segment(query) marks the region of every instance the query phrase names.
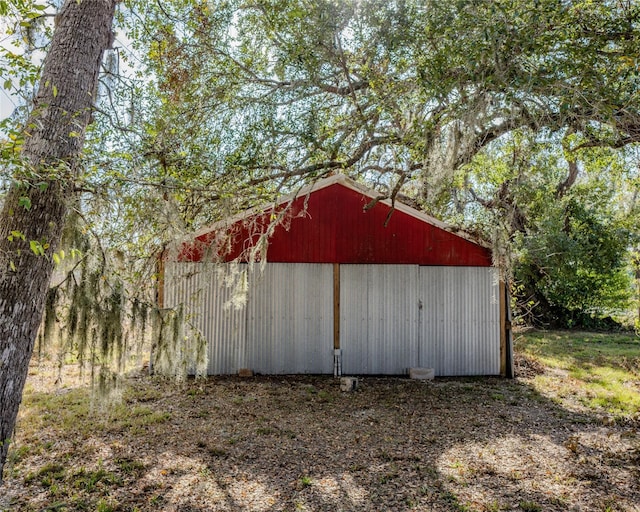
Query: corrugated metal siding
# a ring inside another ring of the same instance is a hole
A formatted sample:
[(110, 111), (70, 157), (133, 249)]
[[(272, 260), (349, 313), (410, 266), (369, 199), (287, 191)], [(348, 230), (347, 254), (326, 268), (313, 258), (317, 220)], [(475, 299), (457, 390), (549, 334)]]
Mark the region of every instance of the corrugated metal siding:
[(490, 375), (497, 375), (500, 371), (499, 292), (494, 269), (474, 267), (420, 267), (419, 284), (423, 305), (420, 330), (420, 366), (434, 368), (437, 376)]
[(332, 264), (276, 264), (267, 264), (263, 274), (259, 275), (250, 289), (248, 308), (247, 349), (247, 366), (258, 373), (275, 374), (314, 373), (332, 373), (333, 369), (333, 280)]
[(488, 375), (499, 374), (500, 363), (499, 309), (498, 292), (493, 269), (478, 267), (426, 267), (395, 265), (341, 265), (341, 343), (343, 358), (343, 373), (348, 374), (404, 374), (409, 367), (434, 367), (437, 376)]
[(232, 295), (240, 292), (235, 288), (240, 285), (234, 279), (234, 275), (239, 271), (246, 271), (246, 265), (229, 264), (218, 268), (208, 286), (204, 306), (203, 320), (206, 324), (205, 338), (209, 341), (208, 358), (209, 356), (208, 371), (209, 375), (232, 374), (245, 367), (246, 321), (247, 314), (246, 307), (236, 307), (231, 304)]
[(341, 265), (341, 287), (340, 285), (342, 369), (344, 374), (404, 374), (409, 367), (417, 366), (419, 309), (418, 294), (418, 267), (407, 265)]
[(239, 272), (248, 270), (245, 264), (209, 265), (186, 263), (168, 263), (165, 268), (165, 307), (175, 307), (183, 303), (190, 321), (208, 341), (208, 373), (212, 375), (237, 373), (239, 368), (250, 368), (264, 374), (333, 373), (333, 265), (303, 264), (267, 264), (262, 274), (258, 268), (249, 276), (249, 290), (246, 305), (239, 310), (230, 305), (235, 289), (232, 283)]
[[(276, 227), (268, 242), (267, 261), (285, 263), (399, 264), (470, 266), (491, 266), (490, 250), (398, 209), (389, 217), (391, 207), (380, 201), (368, 210), (363, 208), (371, 202), (371, 198), (340, 183), (314, 191), (308, 196), (298, 197), (291, 206), (292, 219)], [(216, 236), (227, 234), (232, 240), (228, 253), (222, 256), (228, 261), (246, 257), (246, 249), (256, 243), (255, 229), (265, 231), (272, 217), (268, 211), (221, 228), (220, 234), (214, 231), (199, 235), (194, 243), (185, 243), (179, 257), (185, 261), (197, 261), (205, 257), (205, 249)]]
[(166, 262), (164, 269), (164, 306), (167, 308), (173, 308), (184, 302), (185, 292), (185, 286), (189, 281), (189, 276), (192, 271), (191, 269), (199, 268), (202, 265), (194, 263), (186, 263)]
[[(341, 342), (344, 374), (404, 374), (409, 367), (433, 367), (438, 375), (498, 375), (500, 368), (499, 306), (498, 289), (493, 269), (477, 267), (420, 267), (413, 265), (341, 265)], [(250, 278), (250, 287), (246, 306), (239, 310), (228, 306), (234, 289), (228, 285), (234, 274), (246, 269), (246, 265), (226, 264), (221, 266), (168, 262), (165, 268), (165, 305), (170, 308), (184, 303), (193, 323), (208, 340), (209, 374), (234, 374), (243, 366), (264, 374), (310, 373), (333, 373), (333, 268), (327, 264), (267, 264), (263, 274), (256, 270)]]
[(238, 369), (244, 366), (246, 338), (246, 308), (237, 309), (229, 305), (235, 289), (232, 284), (233, 276), (246, 269), (247, 265), (228, 264), (216, 266), (199, 263), (168, 263), (165, 268), (165, 307), (174, 307), (183, 304), (191, 322), (202, 334), (208, 342), (208, 373), (213, 375), (237, 373)]

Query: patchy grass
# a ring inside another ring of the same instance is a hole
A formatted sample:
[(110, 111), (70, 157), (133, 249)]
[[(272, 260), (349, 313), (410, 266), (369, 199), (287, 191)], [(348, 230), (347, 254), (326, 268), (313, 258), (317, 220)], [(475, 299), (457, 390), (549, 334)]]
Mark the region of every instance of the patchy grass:
[[(296, 510), (319, 511), (528, 511), (637, 512), (640, 501), (640, 443), (635, 396), (622, 393), (637, 381), (637, 343), (633, 337), (532, 332), (518, 338), (518, 350), (528, 358), (533, 374), (513, 380), (490, 378), (448, 379), (420, 382), (402, 378), (361, 378), (358, 392), (342, 393), (338, 381), (330, 377), (223, 377), (178, 383), (140, 376), (126, 379), (120, 391), (121, 402), (98, 403), (81, 381), (61, 387), (40, 368), (32, 367), (0, 498), (0, 511), (68, 511), (139, 512), (167, 510), (280, 512)], [(625, 421), (602, 422), (605, 412)]]
[(308, 476), (302, 476), (299, 480), (299, 485), (301, 488), (310, 487), (313, 483), (313, 479)]
[(531, 331), (516, 337), (516, 350), (543, 363), (548, 369), (545, 374), (536, 376), (532, 382), (536, 389), (558, 402), (570, 406), (580, 404), (597, 412), (609, 414), (617, 418), (629, 418), (640, 413), (640, 338), (634, 335), (573, 332), (559, 332)]

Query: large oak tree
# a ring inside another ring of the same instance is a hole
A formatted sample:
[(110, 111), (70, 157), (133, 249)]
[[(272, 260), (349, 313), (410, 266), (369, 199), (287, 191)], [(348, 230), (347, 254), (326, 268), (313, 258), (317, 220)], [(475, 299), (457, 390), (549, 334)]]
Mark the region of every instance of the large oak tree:
[(13, 172), (11, 188), (5, 197), (0, 216), (0, 480), (14, 428), (18, 410), (53, 268), (53, 255), (57, 249), (66, 217), (70, 198), (75, 194), (75, 179), (86, 128), (90, 121), (103, 52), (112, 42), (112, 21), (117, 0), (67, 0), (57, 16), (55, 32), (43, 65), (42, 73), (32, 112), (25, 126), (21, 165)]

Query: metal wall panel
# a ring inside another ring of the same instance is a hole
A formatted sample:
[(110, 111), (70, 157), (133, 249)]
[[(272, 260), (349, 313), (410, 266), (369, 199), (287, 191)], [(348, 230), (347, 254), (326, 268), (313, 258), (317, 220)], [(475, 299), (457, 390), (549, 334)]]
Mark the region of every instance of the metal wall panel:
[(249, 288), (246, 305), (238, 310), (231, 305), (232, 296), (236, 291), (238, 272), (247, 271), (247, 265), (231, 263), (217, 266), (186, 262), (167, 264), (165, 270), (165, 307), (173, 307), (183, 304), (191, 322), (208, 339), (209, 375), (232, 374), (245, 367), (264, 374), (333, 373), (333, 275), (332, 264), (267, 264), (263, 272), (257, 268), (248, 276)]
[[(239, 369), (245, 367), (246, 331), (246, 324), (247, 314), (246, 305), (242, 305), (242, 294), (247, 292), (242, 290), (241, 282), (242, 278), (238, 273), (247, 271), (247, 265), (232, 264), (217, 267), (207, 288), (207, 292), (203, 306), (203, 320), (206, 324), (205, 338), (209, 341), (208, 354), (209, 358), (208, 371), (209, 375), (232, 374), (237, 373)], [(233, 296), (237, 297), (236, 301), (231, 300)]]
[[(498, 288), (493, 269), (477, 267), (420, 267), (413, 265), (341, 265), (341, 340), (343, 373), (348, 374), (404, 374), (409, 367), (433, 367), (439, 376), (500, 374), (499, 307)], [(201, 263), (167, 263), (165, 270), (165, 306), (172, 307), (184, 303), (191, 321), (208, 340), (209, 374), (234, 374), (243, 366), (264, 374), (310, 373), (333, 373), (333, 270), (330, 264), (267, 264), (263, 273), (256, 269), (251, 277), (246, 307), (237, 309), (229, 305), (234, 291), (233, 276), (246, 269), (246, 265), (230, 264), (206, 267)]]
[(341, 265), (341, 284), (340, 288), (342, 368), (344, 374), (388, 374), (392, 375), (405, 374), (408, 368), (416, 366), (419, 352), (418, 347), (419, 300), (418, 295), (418, 265)]
[(249, 293), (246, 354), (248, 367), (259, 373), (272, 374), (325, 374), (333, 372), (333, 267), (328, 264), (301, 264), (269, 263), (261, 275), (257, 270)]
[(420, 267), (419, 276), (420, 293), (423, 304), (420, 329), (420, 351), (419, 360), (420, 366), (434, 368), (437, 376), (489, 375), (497, 375), (500, 371), (500, 348), (499, 289), (495, 275), (495, 269), (475, 267)]
[[(422, 265), (491, 266), (491, 250), (444, 229), (443, 224), (409, 207), (398, 203), (390, 216), (391, 206), (384, 201), (371, 202), (379, 194), (372, 190), (367, 191), (345, 177), (339, 178), (333, 177), (326, 180), (332, 184), (314, 189), (309, 195), (303, 194), (293, 200), (286, 221), (274, 229), (269, 239), (268, 262), (293, 263), (405, 264)], [(265, 232), (272, 219), (270, 206), (263, 211), (255, 212), (234, 222), (223, 222), (198, 235), (193, 242), (182, 244), (178, 257), (183, 261), (199, 261), (207, 257), (207, 249), (216, 237), (228, 239), (230, 246), (223, 244), (228, 251), (221, 255), (228, 261), (246, 257), (246, 249), (256, 244), (255, 229)]]
[(241, 264), (209, 265), (201, 263), (170, 263), (165, 266), (165, 307), (175, 307), (184, 303), (186, 316), (190, 323), (199, 330), (208, 342), (208, 373), (212, 375), (237, 373), (238, 369), (244, 367), (246, 338), (246, 308), (238, 308), (231, 305), (232, 296), (241, 292), (237, 289), (239, 273), (246, 270), (247, 265)]

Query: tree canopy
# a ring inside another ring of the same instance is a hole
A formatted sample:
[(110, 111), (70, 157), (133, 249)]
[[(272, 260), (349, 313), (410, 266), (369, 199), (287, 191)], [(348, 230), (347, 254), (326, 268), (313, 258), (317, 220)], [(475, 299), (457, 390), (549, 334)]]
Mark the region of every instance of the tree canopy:
[(134, 34), (162, 100), (154, 118), (165, 125), (155, 126), (153, 154), (178, 157), (185, 146), (168, 144), (172, 127), (183, 144), (190, 140), (188, 158), (194, 158), (193, 150), (207, 151), (220, 172), (242, 172), (246, 186), (257, 185), (261, 180), (313, 175), (333, 168), (371, 174), (391, 172), (406, 178), (418, 177), (426, 182), (444, 168), (457, 168), (499, 137), (520, 128), (574, 136), (573, 151), (592, 146), (620, 147), (638, 141), (638, 70), (636, 62), (639, 8), (635, 2), (567, 2), (556, 0), (507, 0), (494, 2), (281, 2), (165, 3), (145, 16), (153, 30), (138, 29)]
[[(559, 271), (541, 280), (549, 290), (572, 275), (575, 282), (592, 282), (572, 288), (574, 297), (582, 293), (585, 302), (570, 306), (586, 312), (624, 306), (630, 290), (627, 253), (637, 232), (637, 159), (634, 152), (639, 136), (638, 3), (544, 0), (502, 0), (494, 2), (455, 1), (325, 2), (162, 2), (151, 8), (132, 2), (122, 20), (147, 74), (121, 111), (135, 135), (133, 149), (122, 149), (137, 165), (124, 161), (123, 183), (152, 185), (156, 190), (156, 211), (171, 212), (173, 228), (189, 230), (275, 196), (332, 171), (346, 172), (380, 188), (381, 198), (399, 195), (430, 213), (451, 220), (494, 240), (499, 265), (510, 270), (522, 263), (515, 275), (519, 281), (534, 279), (524, 269), (535, 253), (542, 267)], [(612, 271), (619, 294), (593, 276)], [(579, 269), (568, 262), (582, 252), (578, 260), (600, 267)], [(525, 303), (537, 285), (521, 283)], [(531, 300), (538, 305), (547, 300), (539, 290)], [(479, 212), (493, 210), (491, 227)], [(564, 293), (552, 302), (573, 301)], [(142, 202), (150, 200), (146, 189), (140, 189)], [(510, 218), (497, 219), (496, 213), (508, 211)]]

